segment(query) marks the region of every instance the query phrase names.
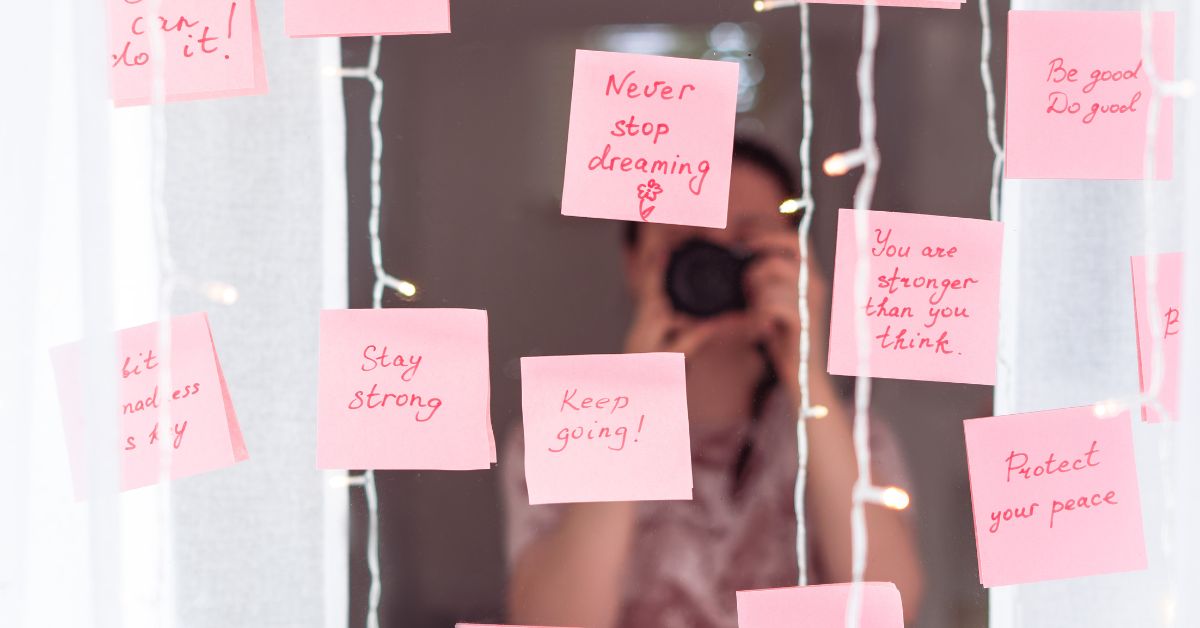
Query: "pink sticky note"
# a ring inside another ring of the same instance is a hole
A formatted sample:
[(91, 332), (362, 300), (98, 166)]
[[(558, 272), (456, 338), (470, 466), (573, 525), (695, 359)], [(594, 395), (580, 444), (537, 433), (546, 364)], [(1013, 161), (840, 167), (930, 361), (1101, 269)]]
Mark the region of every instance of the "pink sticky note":
[[(155, 323), (123, 330), (116, 334), (117, 351), (110, 375), (117, 384), (118, 441), (112, 445), (118, 449), (121, 491), (158, 483), (164, 474), (160, 472), (164, 446), (171, 448), (168, 477), (179, 478), (227, 467), (249, 458), (213, 343), (206, 314), (198, 313), (171, 319), (170, 390), (159, 387), (164, 359), (158, 343), (159, 325)], [(76, 498), (87, 497), (87, 445), (82, 390), (82, 344), (77, 342), (52, 349), (51, 356), (55, 371)], [(169, 411), (170, 434), (160, 433), (158, 425), (161, 412)]]
[(679, 224), (723, 229), (726, 225), (739, 69), (736, 63), (645, 55), (578, 50), (576, 56), (562, 206), (562, 215)]
[[(1006, 171), (1008, 178), (1075, 179), (1142, 179), (1151, 91), (1146, 60), (1142, 58), (1142, 30), (1140, 12), (1065, 12), (1011, 11), (1009, 18)], [(1174, 13), (1155, 13), (1153, 28), (1154, 63), (1161, 78), (1168, 81), (1174, 77)], [(1157, 134), (1156, 179), (1171, 179), (1173, 172), (1173, 112), (1171, 98), (1163, 98)]]
[[(111, 93), (116, 106), (142, 105), (151, 102), (155, 73), (161, 71), (166, 102), (260, 94), (267, 92), (267, 80), (254, 0), (162, 0), (156, 15), (151, 15), (152, 3), (139, 1), (132, 3), (127, 0), (107, 0), (109, 12), (110, 71)], [(156, 27), (161, 35), (162, 56), (166, 63), (160, 65), (154, 57), (152, 35)]]
[(287, 0), (285, 8), (285, 25), (289, 37), (316, 37), (450, 33), (451, 29), (449, 0)]
[(526, 476), (531, 504), (608, 501), (692, 499), (691, 460), (683, 354), (675, 353), (641, 354), (528, 357), (521, 359)]
[[(1181, 323), (1183, 264), (1183, 253), (1158, 255), (1157, 282), (1157, 310), (1153, 315), (1149, 311), (1149, 285), (1145, 257), (1132, 257), (1134, 302), (1139, 364), (1139, 376), (1142, 393), (1149, 393), (1154, 378), (1155, 348), (1161, 346), (1163, 361), (1162, 382), (1158, 397), (1170, 419), (1179, 418), (1180, 387), (1179, 382), (1182, 359)], [(1152, 405), (1143, 405), (1142, 416), (1144, 421), (1159, 422), (1163, 418)], [(1157, 338), (1151, 331), (1151, 317), (1157, 317)]]
[(371, 310), (329, 310), (321, 312), (319, 369), (317, 466), (323, 469), (382, 469), (455, 470), (488, 469), (495, 456), (491, 431), (487, 315), (483, 310), (406, 308)]
[(855, 327), (855, 273), (857, 254), (854, 210), (842, 209), (839, 215), (828, 364), (831, 374), (992, 385), (995, 381), (1003, 224), (992, 221), (890, 212), (868, 211), (869, 293), (865, 308), (869, 319), (870, 369), (859, 374)]
[[(746, 591), (737, 591), (738, 628), (793, 628), (797, 626), (808, 628), (841, 628), (846, 625), (846, 609), (850, 598), (851, 584), (831, 584), (825, 585)], [(903, 628), (904, 624), (901, 596), (893, 583), (862, 582), (862, 605), (861, 628)]]
[(964, 423), (981, 584), (990, 587), (1143, 569), (1147, 566), (1130, 416), (1128, 412), (1114, 418), (1098, 418), (1093, 407), (1076, 408), (969, 420)]

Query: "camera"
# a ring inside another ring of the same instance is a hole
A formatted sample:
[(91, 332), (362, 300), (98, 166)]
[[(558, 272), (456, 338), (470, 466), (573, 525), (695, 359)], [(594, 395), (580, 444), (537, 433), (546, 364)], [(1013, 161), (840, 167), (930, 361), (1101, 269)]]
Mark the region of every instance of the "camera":
[(755, 258), (754, 254), (748, 251), (727, 248), (706, 240), (695, 238), (685, 242), (672, 252), (666, 269), (665, 286), (671, 305), (676, 311), (698, 318), (710, 318), (724, 313), (744, 310), (747, 306), (744, 277), (746, 269)]

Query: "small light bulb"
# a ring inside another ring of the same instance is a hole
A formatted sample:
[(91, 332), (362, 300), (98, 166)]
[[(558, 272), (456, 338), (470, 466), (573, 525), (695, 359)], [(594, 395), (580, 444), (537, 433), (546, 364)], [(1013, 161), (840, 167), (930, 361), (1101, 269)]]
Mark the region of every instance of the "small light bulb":
[(794, 214), (804, 207), (804, 205), (802, 201), (798, 199), (787, 199), (780, 204), (779, 209), (779, 213), (790, 214)]
[(417, 287), (412, 282), (401, 280), (397, 282), (395, 287), (396, 291), (406, 298), (411, 299), (415, 297), (417, 293)]
[(236, 287), (227, 283), (216, 281), (207, 281), (203, 286), (202, 291), (207, 298), (216, 303), (224, 305), (231, 305), (237, 302), (239, 296)]
[(1094, 415), (1098, 418), (1110, 418), (1119, 414), (1124, 408), (1124, 404), (1118, 400), (1113, 399), (1099, 402), (1094, 405), (1093, 410)]
[(806, 418), (813, 419), (822, 419), (827, 417), (829, 413), (828, 407), (824, 405), (813, 405), (807, 411)]
[(910, 495), (905, 491), (897, 487), (888, 487), (883, 489), (880, 495), (880, 504), (892, 510), (905, 510), (910, 504)]
[(762, 0), (756, 0), (753, 5), (754, 11), (760, 13), (766, 11), (766, 3)]

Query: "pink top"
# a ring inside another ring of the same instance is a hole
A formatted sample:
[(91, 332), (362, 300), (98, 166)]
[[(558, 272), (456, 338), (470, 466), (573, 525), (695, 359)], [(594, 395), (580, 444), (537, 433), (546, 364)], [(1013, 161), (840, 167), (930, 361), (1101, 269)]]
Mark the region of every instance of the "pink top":
[[(621, 628), (737, 628), (735, 591), (796, 585), (798, 579), (794, 493), (798, 462), (794, 412), (787, 407), (785, 394), (774, 394), (754, 432), (753, 452), (746, 466), (738, 495), (733, 495), (733, 471), (750, 423), (702, 433), (692, 426), (694, 497), (692, 501), (639, 501), (634, 542), (620, 623)], [(529, 543), (554, 529), (567, 506), (562, 504), (529, 506), (524, 474), (524, 450), (519, 428), (508, 442), (502, 481), (507, 520), (508, 557), (510, 569)], [(892, 439), (877, 424), (873, 426), (873, 448), (879, 457), (879, 467), (891, 481), (903, 477), (901, 459)], [(820, 582), (819, 574), (809, 574), (813, 581)]]

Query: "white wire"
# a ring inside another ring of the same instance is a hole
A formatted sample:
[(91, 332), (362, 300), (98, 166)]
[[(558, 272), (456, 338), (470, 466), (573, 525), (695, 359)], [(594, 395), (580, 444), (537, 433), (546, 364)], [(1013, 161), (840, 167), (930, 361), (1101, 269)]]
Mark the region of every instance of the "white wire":
[(989, 203), (991, 220), (998, 222), (1001, 218), (1000, 186), (1005, 158), (1004, 148), (999, 138), (997, 115), (997, 101), (992, 74), (990, 60), (992, 52), (992, 33), (989, 0), (979, 0), (979, 8), (981, 23), (981, 39), (980, 72), (985, 95), (987, 118), (987, 134), (994, 156)]
[[(382, 202), (382, 169), (383, 139), (381, 127), (384, 83), (378, 72), (381, 50), (381, 36), (373, 36), (367, 66), (363, 68), (344, 68), (341, 76), (366, 79), (374, 89), (369, 111), (369, 118), (371, 142), (370, 191), (371, 208), (368, 223), (371, 257), (375, 277), (372, 295), (372, 308), (377, 309), (383, 308), (382, 301), (385, 287), (390, 287), (403, 293), (406, 283), (387, 274), (383, 266), (380, 226)], [(379, 609), (382, 593), (379, 553), (379, 517), (377, 488), (374, 470), (366, 470), (363, 476), (363, 486), (367, 510), (368, 528), (366, 554), (366, 560), (371, 580), (369, 592), (366, 619), (367, 628), (379, 628)]]
[(801, 167), (801, 218), (798, 229), (800, 261), (799, 283), (800, 347), (798, 378), (800, 393), (800, 405), (797, 424), (798, 468), (795, 489), (795, 510), (797, 521), (797, 548), (798, 584), (804, 587), (808, 584), (806, 502), (807, 467), (809, 454), (807, 423), (812, 408), (809, 375), (809, 365), (811, 349), (809, 287), (809, 250), (808, 241), (815, 204), (812, 192), (811, 142), (814, 123), (812, 103), (810, 12), (808, 5), (804, 3), (799, 6), (801, 55), (802, 65), (801, 88), (803, 115), (803, 133), (799, 151)]
[(872, 204), (880, 163), (880, 157), (876, 139), (877, 123), (874, 84), (874, 62), (879, 32), (878, 8), (875, 0), (866, 0), (863, 10), (862, 47), (857, 70), (857, 85), (860, 102), (860, 151), (864, 159), (864, 169), (854, 195), (856, 253), (854, 299), (857, 360), (853, 438), (858, 471), (858, 476), (853, 488), (851, 514), (852, 570), (851, 591), (846, 613), (846, 628), (858, 628), (861, 624), (863, 587), (862, 583), (867, 561), (868, 539), (865, 511), (866, 496), (872, 487), (869, 424), (869, 410), (871, 393), (870, 362), (870, 327), (866, 311), (869, 289), (869, 211)]
[[(1151, 92), (1146, 121), (1146, 138), (1143, 156), (1143, 177), (1144, 245), (1146, 302), (1151, 341), (1152, 376), (1148, 389), (1143, 392), (1144, 402), (1153, 408), (1162, 424), (1158, 434), (1158, 451), (1164, 503), (1164, 510), (1160, 532), (1163, 556), (1174, 557), (1174, 499), (1175, 483), (1170, 472), (1174, 455), (1174, 431), (1169, 414), (1160, 397), (1164, 380), (1165, 357), (1159, 317), (1159, 262), (1155, 224), (1158, 133), (1163, 85), (1158, 73), (1154, 47), (1155, 16), (1149, 0), (1141, 0), (1141, 53), (1146, 69)], [(1172, 604), (1177, 596), (1176, 570), (1172, 570), (1167, 582), (1167, 598)], [(1175, 624), (1173, 613), (1164, 613), (1164, 625), (1169, 627)]]

